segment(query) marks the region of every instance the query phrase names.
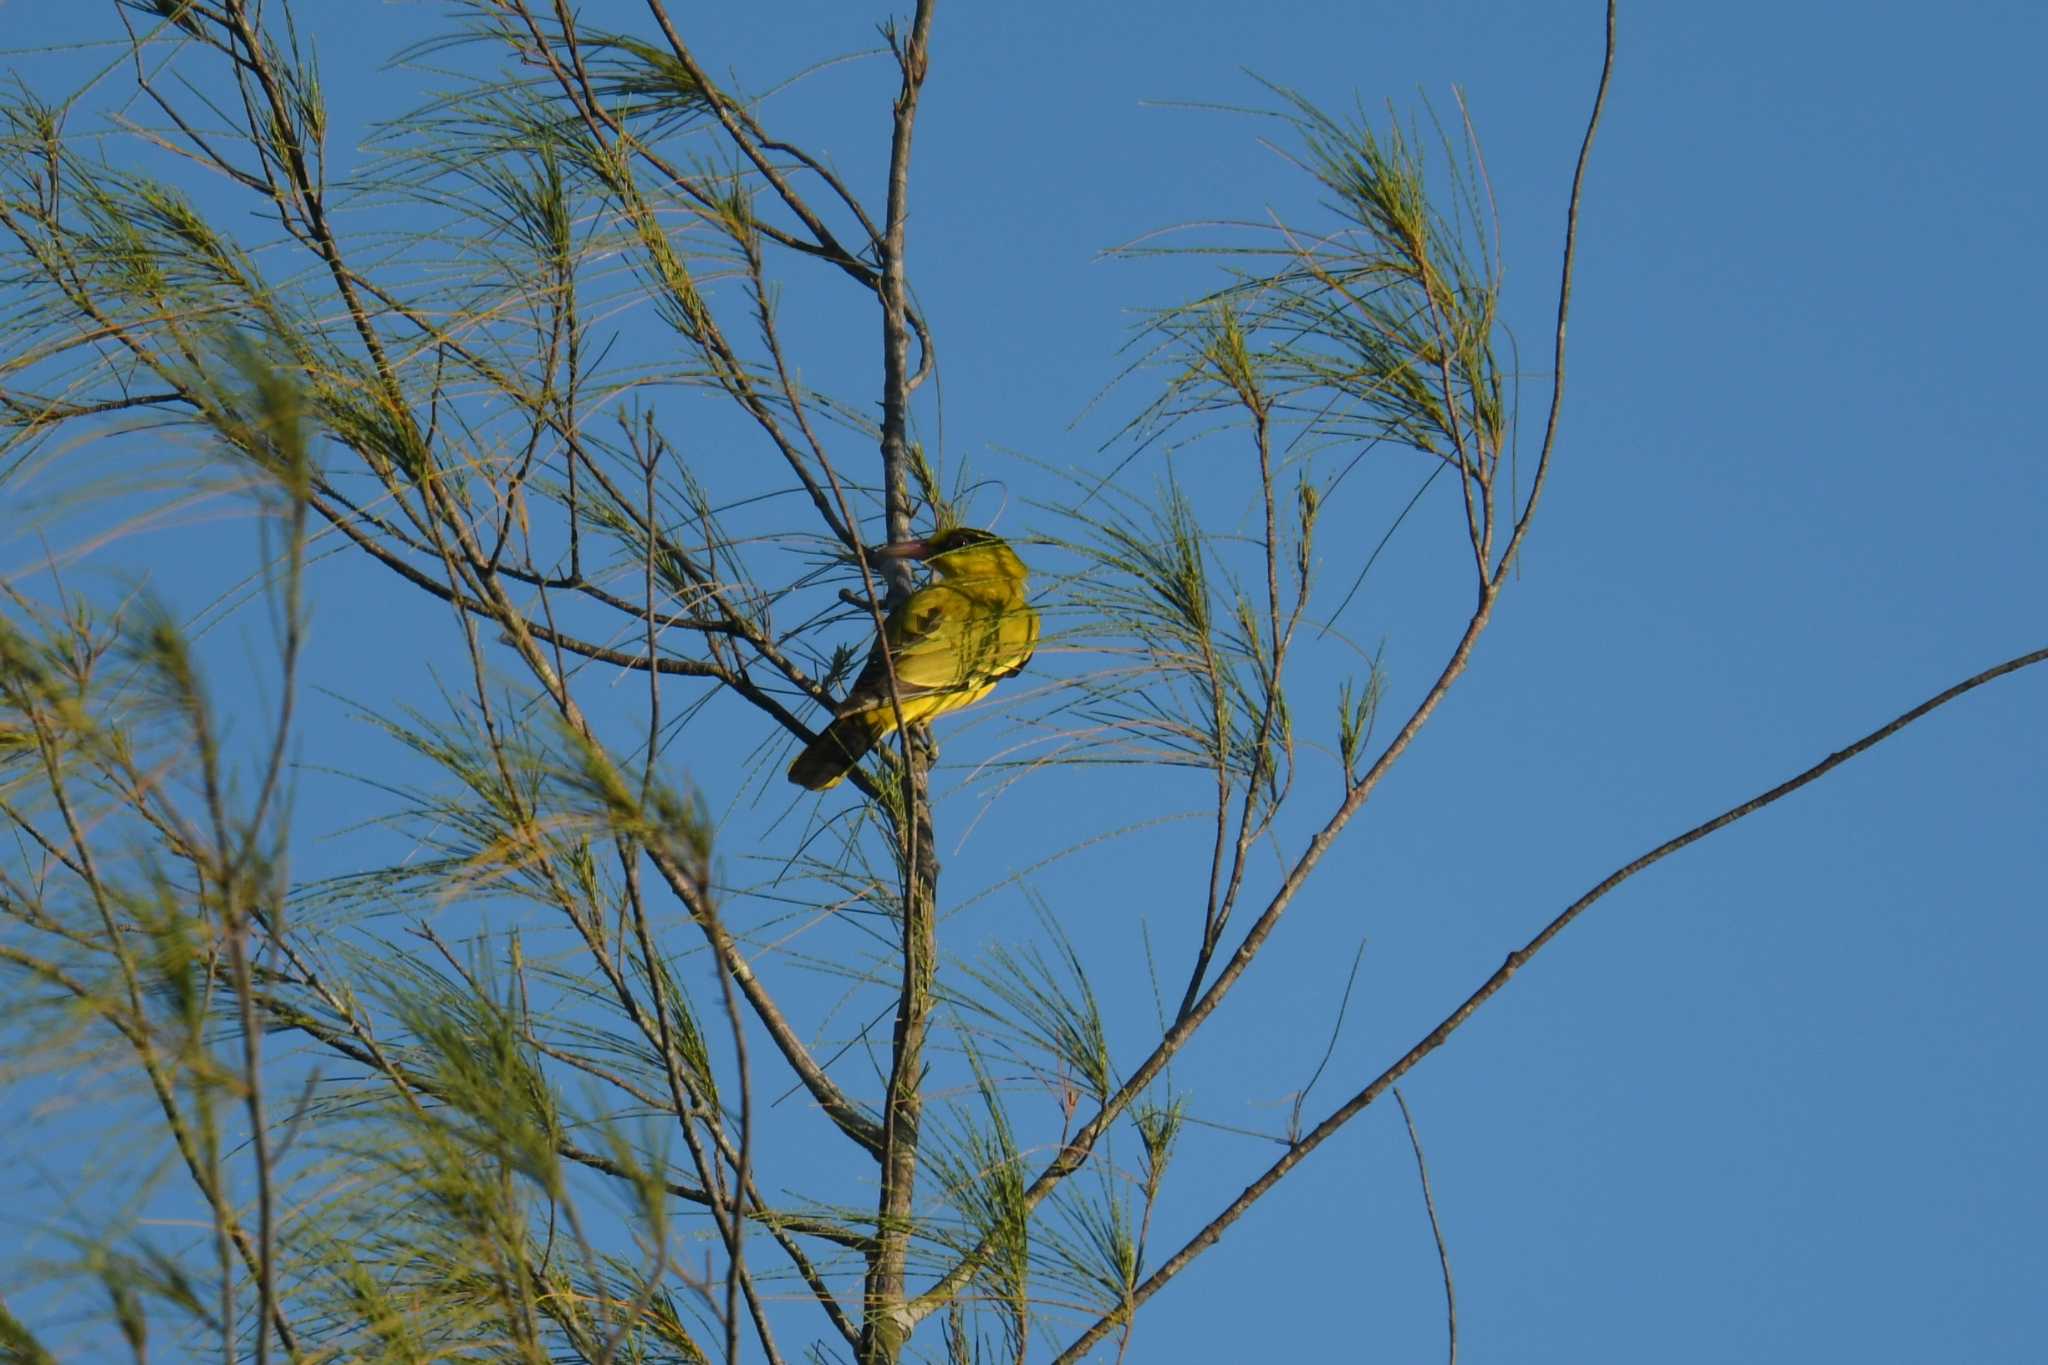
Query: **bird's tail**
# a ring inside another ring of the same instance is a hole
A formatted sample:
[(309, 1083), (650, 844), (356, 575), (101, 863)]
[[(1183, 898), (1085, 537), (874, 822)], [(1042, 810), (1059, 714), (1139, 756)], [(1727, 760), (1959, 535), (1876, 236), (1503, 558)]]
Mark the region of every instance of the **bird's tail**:
[(882, 732), (874, 712), (856, 712), (836, 719), (796, 757), (788, 771), (790, 781), (812, 791), (826, 790), (838, 784), (852, 767), (873, 748)]

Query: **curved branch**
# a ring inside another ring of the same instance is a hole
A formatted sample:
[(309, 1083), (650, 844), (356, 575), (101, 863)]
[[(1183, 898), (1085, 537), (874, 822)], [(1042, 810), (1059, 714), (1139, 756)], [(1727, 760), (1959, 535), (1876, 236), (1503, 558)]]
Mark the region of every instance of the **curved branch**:
[[(1160, 1074), (1216, 1009), (1249, 966), (1326, 853), (1410, 745), (1464, 671), (1497, 603), (1503, 580), (1495, 579), (1482, 586), (1479, 603), (1441, 672), (1401, 728), (1306, 847), (1208, 988), (1175, 1021), (1152, 1051), (1124, 1083), (1066, 1143), (1026, 1189), (1022, 1198), (1027, 1209), (1034, 1208), (1064, 1179), (1079, 1169), (1115, 1121)], [(969, 1280), (994, 1243), (987, 1236), (911, 1304), (908, 1311), (916, 1321), (945, 1305)]]
[(1617, 0), (1608, 0), (1603, 63), (1594, 103), (1583, 138), (1569, 196), (1553, 355), (1553, 386), (1543, 442), (1527, 500), (1502, 553), (1495, 576), (1505, 574), (1522, 542), (1544, 488), (1557, 436), (1566, 376), (1566, 331), (1572, 290), (1582, 189), (1611, 81), (1615, 57)]
[(1412, 1114), (1403, 1094), (1395, 1086), (1393, 1093), (1401, 1112), (1416, 1162), (1421, 1192), (1439, 1263), (1445, 1297), (1449, 1365), (1456, 1365), (1458, 1350), (1458, 1321), (1453, 1273), (1446, 1242), (1436, 1207), (1424, 1152)]
[[(1505, 569), (1529, 519), (1527, 509), (1503, 554), (1501, 571), (1481, 576), (1477, 601), (1464, 632), (1438, 676), (1397, 733), (1294, 862), (1266, 906), (1222, 968), (1213, 984), (1179, 1015), (1144, 1062), (1044, 1168), (1023, 1194), (1026, 1208), (1033, 1208), (1084, 1162), (1116, 1119), (1154, 1079), (1214, 1010), (1256, 956), (1321, 859), (1411, 743), (1466, 668), (1507, 580)], [(1579, 194), (1613, 69), (1615, 0), (1609, 0), (1604, 65), (1576, 170), (1567, 227), (1566, 258), (1560, 303), (1557, 361), (1562, 364), (1564, 340), (1563, 321), (1569, 307), (1571, 262), (1575, 246)], [(989, 1252), (991, 1240), (985, 1238), (910, 1306), (913, 1321), (934, 1311), (962, 1287)], [(1562, 393), (1561, 373), (1541, 463), (1547, 464), (1556, 432), (1556, 414)], [(1090, 1342), (1109, 1329), (1105, 1320), (1091, 1330)]]

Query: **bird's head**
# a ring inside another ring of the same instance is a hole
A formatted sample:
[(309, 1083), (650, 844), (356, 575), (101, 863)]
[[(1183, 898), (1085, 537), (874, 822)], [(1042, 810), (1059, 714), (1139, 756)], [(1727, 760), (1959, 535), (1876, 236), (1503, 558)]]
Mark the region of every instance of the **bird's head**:
[(943, 577), (972, 579), (992, 577), (1024, 579), (1029, 571), (1005, 540), (987, 531), (969, 527), (953, 527), (927, 538), (893, 543), (878, 548), (870, 553), (885, 558), (922, 560)]

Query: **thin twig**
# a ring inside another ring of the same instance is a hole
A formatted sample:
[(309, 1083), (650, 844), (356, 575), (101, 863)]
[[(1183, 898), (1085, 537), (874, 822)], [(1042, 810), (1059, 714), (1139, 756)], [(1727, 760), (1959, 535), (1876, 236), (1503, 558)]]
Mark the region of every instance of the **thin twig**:
[(1494, 575), (1496, 581), (1507, 572), (1528, 529), (1545, 485), (1558, 433), (1566, 375), (1566, 330), (1571, 301), (1582, 193), (1591, 154), (1611, 83), (1616, 47), (1617, 0), (1607, 0), (1603, 63), (1592, 111), (1583, 138), (1571, 185), (1559, 285), (1556, 329), (1554, 338), (1552, 391), (1544, 435), (1528, 497), (1503, 550)]
[(1444, 1285), (1448, 1344), (1448, 1365), (1456, 1365), (1458, 1350), (1458, 1324), (1453, 1275), (1446, 1242), (1433, 1198), (1433, 1192), (1422, 1145), (1409, 1106), (1398, 1087), (1393, 1087), (1393, 1094), (1401, 1111), (1416, 1162), (1418, 1176), (1426, 1212), (1437, 1252)]

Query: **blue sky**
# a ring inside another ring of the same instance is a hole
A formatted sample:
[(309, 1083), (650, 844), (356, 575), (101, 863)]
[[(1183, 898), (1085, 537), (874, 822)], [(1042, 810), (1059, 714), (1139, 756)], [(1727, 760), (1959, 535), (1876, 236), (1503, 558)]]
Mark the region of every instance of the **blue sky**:
[[(2040, 594), (2048, 484), (2036, 429), (2044, 219), (2036, 66), (2048, 18), (2029, 6), (1623, 6), (1618, 73), (1587, 187), (1562, 443), (1536, 530), (1471, 671), (1355, 825), (1178, 1077), (1208, 1123), (1273, 1132), (1324, 1046), (1355, 950), (1364, 960), (1314, 1115), (1405, 1051), (1544, 921), (1618, 864), (1802, 768), (1958, 678), (2048, 641)], [(1454, 1267), (1465, 1357), (1523, 1362), (2024, 1359), (2048, 1329), (2042, 957), (2048, 946), (2047, 676), (2035, 671), (1976, 692), (1807, 790), (1659, 866), (1593, 909), (1407, 1082)], [(989, 477), (976, 511), (1029, 535), (1055, 485), (1037, 464), (1101, 473), (1131, 454), (1115, 431), (1147, 393), (1142, 375), (1099, 402), (1137, 313), (1205, 287), (1201, 263), (1107, 261), (1102, 250), (1174, 223), (1314, 213), (1300, 174), (1262, 140), (1272, 124), (1187, 103), (1271, 105), (1249, 70), (1333, 108), (1470, 104), (1503, 220), (1509, 319), (1523, 346), (1525, 429), (1538, 426), (1565, 193), (1599, 62), (1595, 6), (1469, 3), (1419, 5), (1154, 3), (941, 7), (914, 168), (912, 276), (939, 340), (942, 403), (920, 417), (941, 462)], [(1437, 1359), (1442, 1295), (1404, 1128), (1377, 1105), (1285, 1182), (1141, 1316), (1130, 1360)], [(1133, 1065), (1151, 1012), (1139, 927), (1182, 940), (1197, 837), (1173, 826), (1119, 841), (1034, 876), (1034, 887), (1092, 963)], [(1056, 769), (1012, 787), (985, 823), (974, 794), (953, 803), (948, 885), (979, 886), (1139, 811), (1197, 804), (1200, 785)], [(1390, 667), (1389, 715), (1418, 694), (1461, 625), (1465, 591), (1442, 573), (1455, 505), (1439, 498), (1389, 546), (1343, 624)], [(706, 62), (755, 90), (824, 57), (872, 46), (876, 13), (823, 1), (690, 14)], [(366, 649), (442, 627), (362, 569), (318, 579), (316, 663), (359, 701), (423, 696), (424, 674), (351, 672)], [(886, 63), (870, 60), (821, 71), (766, 104), (775, 125), (874, 186), (887, 129)], [(414, 102), (417, 77), (367, 68), (432, 27), (428, 5), (361, 6), (318, 28), (329, 91), (344, 129)], [(1169, 1248), (1273, 1158), (1276, 1148), (1216, 1127), (1190, 1140), (1161, 1239)], [(1345, 585), (1388, 523), (1407, 475), (1396, 465), (1360, 477), (1323, 535), (1325, 581)], [(805, 310), (789, 293), (812, 377), (872, 391), (872, 321)], [(188, 610), (247, 562), (245, 539), (172, 534), (149, 567)], [(760, 736), (679, 745), (674, 762), (750, 831), (787, 808), (724, 777)], [(1174, 451), (1175, 470), (1223, 523), (1238, 515), (1224, 442)], [(8, 45), (104, 31), (107, 14), (13, 0)], [(945, 930), (970, 944), (1007, 939), (1028, 912), (1014, 895), (963, 910)], [(305, 777), (299, 827), (332, 836), (362, 817), (343, 788)], [(355, 741), (341, 706), (309, 709), (308, 763), (331, 762)], [(959, 721), (947, 757), (985, 756), (1010, 732)], [(94, 563), (112, 579), (139, 567), (129, 540)], [(1158, 449), (1125, 470), (1140, 493), (1164, 473)], [(591, 22), (626, 22), (639, 5), (586, 5)], [(309, 867), (346, 862), (345, 841), (308, 848)], [(0, 573), (40, 553), (13, 539)]]

